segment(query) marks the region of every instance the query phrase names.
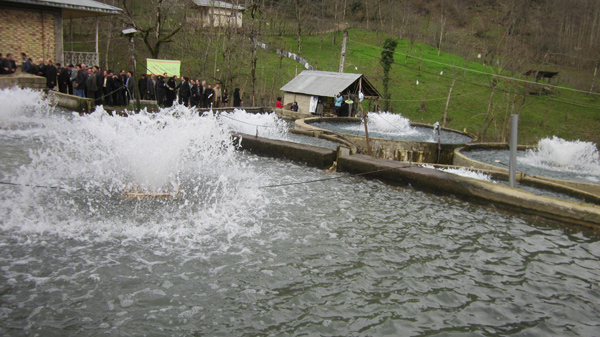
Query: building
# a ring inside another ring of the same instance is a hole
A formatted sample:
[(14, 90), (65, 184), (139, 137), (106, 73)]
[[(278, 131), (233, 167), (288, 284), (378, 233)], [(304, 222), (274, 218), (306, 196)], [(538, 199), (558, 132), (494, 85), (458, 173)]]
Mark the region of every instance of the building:
[(223, 1), (211, 0), (193, 0), (194, 4), (194, 12), (188, 17), (188, 21), (201, 27), (221, 27), (225, 28), (229, 27), (242, 28), (242, 13), (245, 9), (244, 7)]
[[(5, 56), (8, 52), (14, 54), (17, 64), (21, 64), (20, 53), (24, 52), (35, 61), (40, 58), (45, 59), (51, 59), (56, 63), (84, 63), (94, 65), (99, 65), (98, 52), (98, 16), (121, 14), (122, 9), (91, 0), (0, 0), (0, 50)], [(63, 42), (63, 20), (87, 17), (96, 17), (96, 45), (95, 52), (64, 51)]]
[[(359, 99), (359, 93), (362, 92), (365, 99), (379, 99), (381, 96), (375, 87), (362, 74), (307, 70), (306, 69), (279, 90), (284, 91), (283, 104), (287, 106), (296, 101), (299, 107), (298, 111), (302, 113), (307, 113), (324, 114), (331, 113), (334, 103), (333, 97), (338, 93), (342, 93), (344, 100), (351, 100), (356, 103)], [(354, 116), (358, 108), (358, 104), (343, 104), (342, 111), (338, 113), (341, 116)], [(351, 106), (352, 111), (348, 111)]]

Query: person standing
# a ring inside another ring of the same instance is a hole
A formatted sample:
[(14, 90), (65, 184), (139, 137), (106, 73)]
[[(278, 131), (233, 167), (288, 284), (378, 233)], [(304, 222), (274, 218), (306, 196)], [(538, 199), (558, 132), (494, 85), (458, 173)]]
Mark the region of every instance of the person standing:
[(241, 97), (240, 90), (239, 88), (235, 88), (233, 96), (233, 107), (240, 107), (243, 102), (242, 103)]
[(99, 66), (95, 66), (93, 67), (93, 71), (96, 81), (96, 89), (94, 97), (95, 101), (95, 105), (102, 105), (103, 87), (103, 75)]
[(86, 86), (86, 97), (88, 98), (95, 99), (95, 94), (98, 88), (97, 87), (97, 83), (96, 76), (92, 69), (93, 68), (88, 68), (87, 71), (88, 77), (87, 75)]
[(85, 98), (86, 96), (86, 87), (87, 79), (88, 75), (84, 64), (79, 64), (81, 65), (77, 65), (77, 76), (75, 80), (75, 84), (76, 92), (77, 96), (80, 97)]
[(69, 70), (65, 67), (63, 67), (61, 63), (57, 63), (57, 69), (58, 73), (57, 80), (58, 84), (59, 92), (66, 94), (68, 93), (69, 79)]
[(103, 94), (104, 100), (104, 104), (108, 106), (112, 105), (112, 97), (111, 93), (113, 89), (112, 88), (112, 76), (110, 76), (112, 72), (109, 70), (105, 70), (103, 74), (102, 92)]
[(126, 93), (127, 89), (126, 85), (127, 77), (125, 70), (121, 70), (119, 74), (120, 81), (121, 85), (121, 90), (119, 91), (120, 97), (121, 106), (123, 106), (127, 104), (127, 95)]
[(148, 100), (155, 100), (156, 98), (156, 91), (157, 83), (156, 76), (152, 73), (149, 79), (148, 77), (145, 94), (146, 92), (145, 98)]
[(46, 85), (48, 89), (53, 90), (56, 85), (57, 81), (57, 70), (55, 66), (53, 64), (52, 60), (47, 60), (47, 64), (45, 68), (46, 81)]
[(168, 107), (172, 107), (176, 97), (176, 87), (177, 89), (176, 80), (176, 75), (175, 75), (168, 79), (166, 83), (166, 101), (165, 106)]
[(222, 94), (220, 85), (218, 82), (215, 86), (214, 90), (215, 92), (215, 107), (217, 108), (221, 107), (222, 98)]
[(146, 74), (142, 74), (140, 79), (138, 81), (138, 87), (140, 98), (141, 99), (147, 99), (145, 94), (147, 90), (147, 84), (148, 78), (147, 80)]
[(276, 106), (276, 108), (284, 108), (284, 106), (282, 102), (281, 101), (282, 98), (281, 97), (277, 97)]
[(198, 81), (194, 79), (190, 79), (190, 84), (192, 85), (190, 91), (190, 103), (191, 107), (196, 107), (198, 104), (199, 96), (199, 92)]
[(343, 97), (341, 93), (339, 93), (334, 96), (334, 102), (335, 100), (334, 106), (333, 113), (336, 118), (340, 113), (341, 108), (343, 101)]
[(206, 107), (208, 108), (212, 108), (215, 97), (215, 93), (210, 83), (205, 91), (206, 99)]
[(206, 88), (207, 90), (206, 81), (204, 80), (201, 82), (201, 86), (199, 88), (199, 104), (201, 108), (205, 108), (207, 107), (206, 98)]
[(4, 74), (13, 74), (15, 73), (17, 68), (15, 60), (14, 61), (13, 56), (10, 52), (3, 61), (3, 66)]
[(228, 92), (226, 88), (223, 88), (222, 93), (222, 99), (221, 97), (222, 103), (222, 107), (228, 107), (229, 97)]
[(167, 90), (166, 85), (165, 79), (162, 75), (158, 75), (156, 91), (157, 104), (159, 105), (163, 105), (163, 107), (165, 103), (166, 91)]
[(21, 54), (22, 58), (21, 71), (23, 73), (30, 73), (31, 69), (31, 64), (30, 64), (28, 59), (26, 53), (22, 52)]
[(121, 78), (118, 74), (112, 74), (113, 80), (113, 93), (112, 102), (114, 106), (123, 106), (124, 102), (123, 101), (123, 97), (121, 92), (124, 90), (124, 84)]
[(75, 81), (77, 77), (78, 73), (78, 71), (74, 66), (73, 64), (69, 64), (68, 68), (69, 70), (69, 84), (68, 93), (73, 96), (76, 92)]
[(36, 75), (46, 77), (45, 71), (45, 67), (44, 62), (42, 58), (39, 58), (38, 60), (37, 71)]
[(188, 106), (188, 103), (191, 92), (190, 86), (188, 81), (186, 77), (182, 77), (182, 80), (177, 87), (179, 91), (179, 99), (178, 103), (183, 105)]
[(128, 71), (127, 74), (127, 78), (125, 84), (127, 91), (128, 101), (126, 101), (126, 104), (129, 104), (130, 101), (133, 100), (134, 96), (135, 84), (134, 85), (133, 75), (131, 71)]

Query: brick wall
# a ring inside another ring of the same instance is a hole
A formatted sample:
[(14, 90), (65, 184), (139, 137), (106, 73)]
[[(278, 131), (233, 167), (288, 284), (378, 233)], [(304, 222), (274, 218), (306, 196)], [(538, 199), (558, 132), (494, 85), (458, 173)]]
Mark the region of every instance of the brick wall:
[(20, 53), (25, 52), (36, 64), (38, 58), (49, 59), (55, 60), (55, 13), (50, 13), (31, 10), (5, 9), (0, 9), (0, 50), (4, 57), (10, 52), (19, 67), (21, 63), (21, 58)]

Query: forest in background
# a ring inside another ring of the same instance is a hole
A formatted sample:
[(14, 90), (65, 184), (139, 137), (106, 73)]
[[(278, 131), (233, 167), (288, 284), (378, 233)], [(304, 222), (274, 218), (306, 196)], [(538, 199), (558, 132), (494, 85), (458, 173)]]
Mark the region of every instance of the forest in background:
[[(231, 1), (246, 8), (243, 15), (243, 27), (204, 28), (190, 21), (198, 12), (192, 0), (102, 0), (106, 3), (125, 9), (123, 15), (100, 18), (100, 59), (104, 68), (129, 69), (129, 50), (126, 39), (120, 35), (122, 29), (134, 26), (140, 31), (135, 39), (139, 73), (143, 72), (146, 58), (178, 59), (182, 61), (182, 75), (221, 83), (228, 88), (240, 87), (245, 93), (245, 101), (254, 105), (271, 105), (280, 93), (279, 88), (304, 69), (298, 63), (258, 47), (251, 41), (259, 41), (274, 49), (281, 49), (298, 54), (317, 69), (337, 71), (341, 47), (341, 30), (350, 28), (349, 52), (346, 57), (347, 71), (364, 73), (381, 91), (383, 74), (379, 59), (386, 37), (399, 41), (390, 78), (390, 109), (416, 120), (432, 123), (448, 114), (448, 126), (482, 135), (491, 141), (504, 141), (507, 113), (524, 113), (522, 123), (528, 131), (521, 139), (530, 142), (553, 133), (567, 139), (600, 140), (590, 128), (600, 123), (596, 78), (600, 52), (600, 2), (579, 0), (394, 0), (332, 0)], [(560, 90), (539, 90), (536, 86), (495, 76), (481, 76), (463, 69), (472, 69), (494, 75), (525, 79), (524, 73), (531, 69), (560, 72), (556, 84), (590, 94)], [(93, 27), (92, 20), (79, 19), (72, 24), (65, 23), (65, 50), (72, 39), (75, 50), (92, 51)], [(458, 81), (449, 107), (445, 98)], [(572, 122), (571, 130), (552, 130)], [(479, 91), (467, 87), (466, 83), (480, 85)], [(444, 65), (426, 61), (436, 60)]]

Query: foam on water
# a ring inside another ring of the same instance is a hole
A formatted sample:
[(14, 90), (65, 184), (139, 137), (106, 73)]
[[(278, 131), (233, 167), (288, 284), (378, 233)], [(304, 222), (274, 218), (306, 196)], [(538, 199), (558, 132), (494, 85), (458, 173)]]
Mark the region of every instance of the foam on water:
[[(5, 229), (42, 233), (54, 233), (75, 238), (132, 238), (159, 237), (174, 241), (211, 239), (221, 234), (228, 238), (239, 235), (249, 235), (261, 229), (257, 221), (265, 203), (263, 193), (256, 188), (260, 174), (246, 168), (246, 161), (240, 160), (229, 135), (229, 128), (211, 113), (199, 117), (196, 112), (181, 106), (163, 110), (156, 114), (143, 112), (125, 117), (111, 116), (101, 106), (90, 115), (66, 114), (49, 114), (53, 105), (31, 90), (10, 89), (0, 96), (0, 114), (3, 122), (27, 120), (32, 129), (48, 131), (30, 133), (28, 137), (35, 144), (23, 158), (14, 159), (22, 163), (3, 177), (21, 187), (3, 187), (0, 226)], [(179, 192), (180, 198), (160, 200), (142, 200), (122, 198), (123, 193), (131, 190), (149, 193), (166, 192)], [(23, 136), (12, 137), (15, 130), (7, 129), (3, 133), (4, 143), (19, 145)], [(61, 189), (34, 187), (25, 185), (56, 187)]]
[(259, 114), (251, 114), (242, 109), (234, 109), (234, 112), (224, 112), (220, 114), (223, 122), (225, 124), (233, 130), (241, 133), (274, 139), (280, 139), (284, 140), (288, 138), (287, 135), (288, 126), (286, 122), (278, 117), (274, 112)]
[[(414, 135), (420, 132), (410, 124), (410, 120), (404, 117), (400, 114), (385, 112), (377, 113), (373, 112), (369, 112), (367, 116), (369, 130), (375, 132), (388, 133), (391, 135)], [(364, 120), (361, 124), (362, 130), (364, 130)]]
[(425, 164), (420, 166), (432, 169), (436, 169), (440, 171), (455, 174), (461, 176), (489, 182), (493, 181), (491, 175), (482, 172), (476, 171), (471, 170), (464, 167), (456, 168), (436, 168), (432, 165)]
[(536, 150), (528, 150), (525, 156), (518, 159), (524, 164), (553, 171), (586, 175), (593, 181), (598, 182), (600, 175), (600, 158), (596, 144), (590, 142), (578, 141), (567, 141), (558, 137), (554, 136), (551, 138), (544, 138), (538, 142), (538, 146)]

